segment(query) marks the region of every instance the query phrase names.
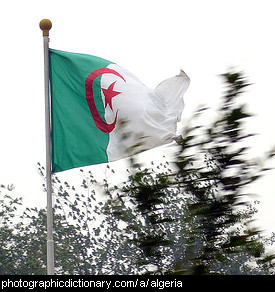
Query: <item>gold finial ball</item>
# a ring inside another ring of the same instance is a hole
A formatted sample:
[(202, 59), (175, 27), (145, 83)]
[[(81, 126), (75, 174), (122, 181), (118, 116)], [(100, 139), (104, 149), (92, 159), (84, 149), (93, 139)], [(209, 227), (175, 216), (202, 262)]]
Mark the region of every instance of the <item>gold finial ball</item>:
[(41, 30), (43, 31), (43, 36), (49, 36), (49, 31), (52, 27), (52, 22), (48, 19), (44, 19), (42, 20), (41, 20), (39, 25)]

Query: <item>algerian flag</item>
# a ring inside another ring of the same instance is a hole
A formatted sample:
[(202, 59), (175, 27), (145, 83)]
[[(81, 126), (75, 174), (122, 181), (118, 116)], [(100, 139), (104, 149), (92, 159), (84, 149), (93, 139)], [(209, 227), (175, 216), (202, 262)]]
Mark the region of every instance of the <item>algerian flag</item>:
[(52, 120), (52, 172), (58, 172), (77, 167), (113, 161), (126, 157), (135, 153), (171, 142), (176, 135), (176, 127), (184, 107), (183, 96), (189, 85), (190, 81), (187, 75), (182, 71), (178, 76), (165, 80), (153, 90), (147, 87), (128, 71), (109, 61), (91, 55), (71, 53), (50, 49), (50, 73)]

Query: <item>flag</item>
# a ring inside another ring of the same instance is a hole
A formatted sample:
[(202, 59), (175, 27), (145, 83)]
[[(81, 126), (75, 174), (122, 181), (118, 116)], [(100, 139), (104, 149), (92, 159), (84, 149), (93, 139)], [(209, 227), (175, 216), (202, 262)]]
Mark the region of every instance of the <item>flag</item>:
[(51, 100), (52, 146), (52, 172), (59, 172), (73, 168), (113, 161), (123, 158), (138, 152), (153, 148), (173, 141), (176, 135), (177, 122), (179, 122), (184, 105), (183, 96), (189, 85), (190, 80), (182, 70), (179, 75), (164, 81), (154, 89), (150, 89), (128, 71), (114, 63), (101, 58), (85, 54), (73, 53), (50, 49), (49, 54), (49, 61)]

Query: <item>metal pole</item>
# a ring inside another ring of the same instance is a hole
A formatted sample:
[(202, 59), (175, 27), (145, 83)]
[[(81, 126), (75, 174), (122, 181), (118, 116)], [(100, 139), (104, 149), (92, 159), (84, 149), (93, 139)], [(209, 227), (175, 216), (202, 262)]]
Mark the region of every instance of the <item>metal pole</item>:
[(52, 25), (51, 21), (47, 19), (43, 19), (40, 23), (40, 27), (43, 32), (44, 52), (44, 75), (45, 97), (45, 111), (46, 149), (46, 177), (47, 199), (47, 275), (54, 275), (54, 251), (53, 228), (53, 212), (52, 199), (51, 164), (51, 124), (50, 107), (49, 84), (49, 30), (51, 29)]

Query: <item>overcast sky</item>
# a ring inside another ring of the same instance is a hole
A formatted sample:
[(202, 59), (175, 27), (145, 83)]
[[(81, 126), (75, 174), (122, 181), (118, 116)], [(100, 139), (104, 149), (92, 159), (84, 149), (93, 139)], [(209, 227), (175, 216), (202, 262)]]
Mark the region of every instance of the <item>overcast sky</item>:
[[(33, 1), (10, 0), (1, 2), (0, 11), (1, 40), (0, 53), (1, 86), (0, 111), (1, 142), (0, 147), (0, 183), (13, 183), (17, 194), (23, 197), (26, 203), (46, 205), (46, 195), (42, 192), (41, 181), (36, 169), (37, 162), (45, 163), (44, 105), (43, 70), (43, 48), (42, 33), (39, 27), (40, 19), (49, 18), (54, 25), (50, 33), (50, 47), (67, 51), (92, 54), (112, 61), (129, 70), (148, 86), (153, 88), (164, 79), (178, 74), (180, 67), (190, 76), (191, 84), (186, 94), (182, 123), (186, 122), (187, 118), (195, 107), (202, 103), (215, 107), (223, 90), (222, 80), (218, 75), (225, 72), (228, 68), (234, 66), (245, 73), (254, 84), (243, 98), (249, 104), (249, 110), (257, 115), (250, 124), (250, 131), (261, 134), (253, 141), (255, 154), (261, 155), (263, 151), (275, 143), (274, 86), (275, 51), (274, 32), (275, 23), (274, 12), (274, 0), (233, 0), (229, 1), (219, 0), (166, 0), (106, 0), (94, 1), (90, 0), (66, 1), (61, 0)], [(275, 172), (273, 171), (254, 189), (261, 194), (260, 216), (263, 228), (275, 230), (272, 226), (275, 221)], [(61, 175), (70, 177), (71, 171)], [(98, 167), (104, 172), (105, 165)]]

